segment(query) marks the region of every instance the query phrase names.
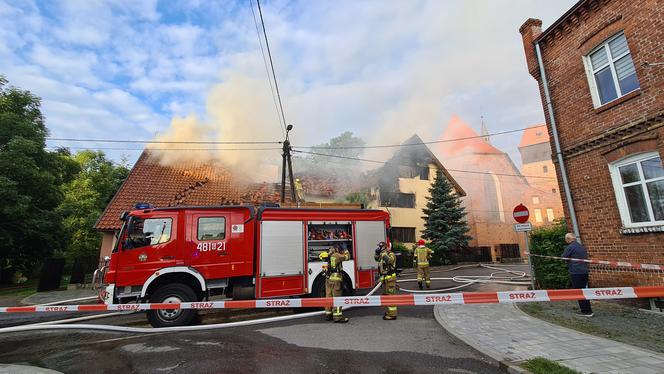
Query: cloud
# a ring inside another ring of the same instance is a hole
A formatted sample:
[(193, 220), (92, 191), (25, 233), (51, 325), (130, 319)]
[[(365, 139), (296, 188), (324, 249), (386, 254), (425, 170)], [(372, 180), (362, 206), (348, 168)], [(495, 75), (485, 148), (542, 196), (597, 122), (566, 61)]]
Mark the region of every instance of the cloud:
[[(319, 144), (349, 129), (371, 144), (400, 142), (416, 132), (425, 140), (436, 139), (454, 112), (478, 128), (480, 114), (491, 131), (517, 128), (544, 121), (537, 86), (527, 72), (518, 28), (527, 17), (540, 17), (549, 25), (572, 5), (573, 0), (496, 2), (487, 0), (360, 2), (271, 1), (262, 4), (287, 121), (295, 126), (292, 136), (295, 145)], [(178, 4), (172, 2), (74, 0), (51, 3), (0, 3), (0, 16), (7, 26), (0, 29), (0, 72), (5, 72), (12, 83), (42, 95), (48, 125), (54, 134), (74, 133), (80, 137), (105, 134), (109, 137), (147, 138), (167, 132), (174, 116), (214, 126), (215, 139), (248, 137), (280, 139), (282, 135), (259, 46), (253, 16), (247, 2), (205, 2)], [(518, 140), (507, 137), (493, 139), (503, 149), (515, 153)], [(372, 152), (365, 156), (387, 159), (388, 152)], [(223, 156), (232, 163), (234, 156)]]

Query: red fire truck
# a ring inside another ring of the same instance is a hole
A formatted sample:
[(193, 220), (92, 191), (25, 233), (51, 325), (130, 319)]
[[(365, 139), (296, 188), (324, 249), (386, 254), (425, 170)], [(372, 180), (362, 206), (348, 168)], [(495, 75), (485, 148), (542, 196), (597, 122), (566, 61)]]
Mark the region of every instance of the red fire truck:
[[(389, 214), (380, 210), (350, 209), (314, 209), (240, 206), (155, 208), (137, 205), (137, 209), (122, 215), (123, 226), (118, 235), (112, 255), (106, 258), (95, 276), (101, 298), (106, 304), (138, 302), (171, 303), (206, 300), (212, 296), (222, 294), (234, 300), (305, 295), (324, 296), (323, 264), (318, 255), (334, 246), (349, 250), (351, 260), (343, 263), (344, 289), (351, 294), (356, 289), (374, 287), (377, 265), (373, 257), (377, 242), (386, 241), (389, 228)], [(197, 315), (195, 310), (174, 310), (147, 311), (148, 320), (154, 327), (186, 325)]]

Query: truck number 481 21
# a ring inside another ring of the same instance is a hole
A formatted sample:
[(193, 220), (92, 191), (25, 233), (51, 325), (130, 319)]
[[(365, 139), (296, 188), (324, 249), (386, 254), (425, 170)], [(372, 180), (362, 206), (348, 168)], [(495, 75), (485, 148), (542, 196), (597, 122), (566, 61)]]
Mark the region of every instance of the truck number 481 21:
[(205, 242), (203, 243), (198, 243), (197, 246), (197, 250), (201, 252), (214, 251), (222, 251), (222, 252), (226, 250), (225, 246), (225, 242)]

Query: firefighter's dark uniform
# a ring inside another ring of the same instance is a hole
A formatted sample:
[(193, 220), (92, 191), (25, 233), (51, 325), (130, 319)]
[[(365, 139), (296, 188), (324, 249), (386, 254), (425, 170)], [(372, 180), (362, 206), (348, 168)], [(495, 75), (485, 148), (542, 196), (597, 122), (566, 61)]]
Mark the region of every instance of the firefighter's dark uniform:
[[(396, 294), (396, 257), (385, 245), (379, 254), (375, 254), (375, 258), (379, 263), (380, 282), (382, 282), (384, 295), (392, 295)], [(387, 306), (385, 315), (382, 318), (388, 320), (393, 320), (397, 318), (397, 308), (395, 304), (391, 306)]]
[(423, 288), (423, 281), (425, 281), (427, 288), (430, 288), (431, 283), (430, 276), (429, 259), (430, 261), (433, 251), (424, 245), (420, 245), (415, 248), (413, 261), (417, 268), (417, 279), (420, 290)]
[[(350, 259), (349, 252), (347, 251), (333, 251), (330, 253), (325, 253), (321, 254), (320, 258), (327, 262), (325, 286), (325, 297), (338, 297), (342, 296), (342, 284), (343, 280), (342, 269), (342, 262)], [(348, 322), (349, 319), (342, 316), (342, 307), (326, 307), (325, 310), (327, 319), (336, 322)]]

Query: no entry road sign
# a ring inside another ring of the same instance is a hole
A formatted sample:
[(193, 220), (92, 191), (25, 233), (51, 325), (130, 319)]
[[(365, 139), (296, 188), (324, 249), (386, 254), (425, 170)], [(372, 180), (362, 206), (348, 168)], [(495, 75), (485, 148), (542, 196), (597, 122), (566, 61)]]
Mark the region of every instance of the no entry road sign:
[(519, 223), (525, 223), (528, 221), (529, 217), (529, 211), (527, 207), (522, 204), (519, 204), (514, 208), (513, 213), (513, 218)]

